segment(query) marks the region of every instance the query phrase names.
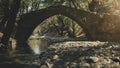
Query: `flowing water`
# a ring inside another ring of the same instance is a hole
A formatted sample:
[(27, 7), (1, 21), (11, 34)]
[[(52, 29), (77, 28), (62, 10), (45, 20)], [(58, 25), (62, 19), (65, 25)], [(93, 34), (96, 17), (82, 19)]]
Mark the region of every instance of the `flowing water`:
[(48, 41), (40, 38), (32, 38), (34, 39), (30, 39), (29, 38), (28, 43), (35, 54), (40, 54), (42, 52), (46, 51), (46, 50), (48, 46)]

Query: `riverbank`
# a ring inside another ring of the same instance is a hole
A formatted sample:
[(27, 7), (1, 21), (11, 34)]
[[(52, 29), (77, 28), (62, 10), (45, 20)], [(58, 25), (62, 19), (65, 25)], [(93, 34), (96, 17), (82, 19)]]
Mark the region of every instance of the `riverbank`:
[(12, 55), (8, 54), (0, 54), (0, 68), (41, 68), (39, 67), (40, 65), (40, 60), (38, 55), (30, 54), (10, 54)]
[[(109, 42), (91, 41), (76, 41), (78, 40), (72, 41), (75, 39), (72, 39), (69, 41), (65, 39), (63, 43), (60, 38), (60, 42), (56, 41), (56, 38), (54, 42), (54, 43), (48, 46), (48, 47), (46, 51), (40, 54), (40, 56), (31, 54), (24, 54), (4, 55), (0, 55), (0, 66), (4, 66), (3, 68), (10, 68), (8, 67), (17, 68), (49, 68), (120, 68), (120, 42)], [(52, 41), (51, 39), (48, 43)], [(7, 65), (9, 66), (6, 67), (6, 65)]]
[(85, 41), (69, 41), (67, 42), (57, 43), (50, 45), (50, 46), (46, 52), (45, 52), (40, 55), (41, 68), (49, 67), (50, 68), (120, 68), (120, 43), (116, 42), (101, 42), (97, 41), (93, 42)]

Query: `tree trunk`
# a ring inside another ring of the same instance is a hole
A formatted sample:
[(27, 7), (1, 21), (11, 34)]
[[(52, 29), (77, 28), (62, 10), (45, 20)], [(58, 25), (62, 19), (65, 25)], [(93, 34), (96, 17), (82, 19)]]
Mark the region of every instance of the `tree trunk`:
[(3, 32), (5, 28), (5, 25), (8, 19), (8, 17), (10, 13), (9, 10), (10, 12), (9, 7), (9, 0), (2, 0), (3, 5), (2, 3), (3, 7), (4, 16), (1, 22), (0, 23), (0, 31)]
[(13, 0), (10, 10), (10, 14), (9, 15), (7, 24), (2, 38), (1, 41), (3, 44), (7, 45), (9, 41), (9, 39), (12, 33), (12, 29), (13, 30), (16, 19), (16, 16), (18, 12), (20, 5), (20, 1), (22, 0)]
[(5, 23), (7, 20), (7, 18), (5, 16), (0, 23), (0, 32), (3, 32), (5, 28)]

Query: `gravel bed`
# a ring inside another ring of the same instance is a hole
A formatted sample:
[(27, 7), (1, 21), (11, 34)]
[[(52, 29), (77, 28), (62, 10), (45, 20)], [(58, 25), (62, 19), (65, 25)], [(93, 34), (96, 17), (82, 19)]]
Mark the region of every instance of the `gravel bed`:
[(51, 68), (120, 68), (120, 43), (118, 42), (108, 42), (92, 41), (94, 42), (88, 41), (66, 41), (68, 42), (55, 43), (49, 46), (47, 51), (42, 53), (40, 56), (40, 62), (41, 62), (40, 64), (41, 68), (48, 68), (46, 67)]

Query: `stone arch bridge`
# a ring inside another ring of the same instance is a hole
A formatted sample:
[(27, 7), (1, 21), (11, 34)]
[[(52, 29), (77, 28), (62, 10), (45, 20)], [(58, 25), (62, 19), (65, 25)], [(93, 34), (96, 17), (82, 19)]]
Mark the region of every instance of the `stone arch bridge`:
[(85, 11), (84, 10), (80, 10), (73, 8), (62, 6), (52, 6), (44, 9), (42, 9), (38, 11), (34, 11), (26, 14), (22, 16), (21, 17), (19, 21), (18, 20), (18, 24), (17, 31), (15, 37), (18, 43), (21, 43), (26, 42), (29, 37), (32, 33), (35, 28), (42, 22), (46, 19), (54, 15), (60, 14), (68, 17), (72, 19), (78, 23), (83, 29), (86, 34), (87, 37), (92, 40), (109, 41), (120, 41), (120, 16), (118, 15), (100, 14), (102, 15), (94, 13)]

